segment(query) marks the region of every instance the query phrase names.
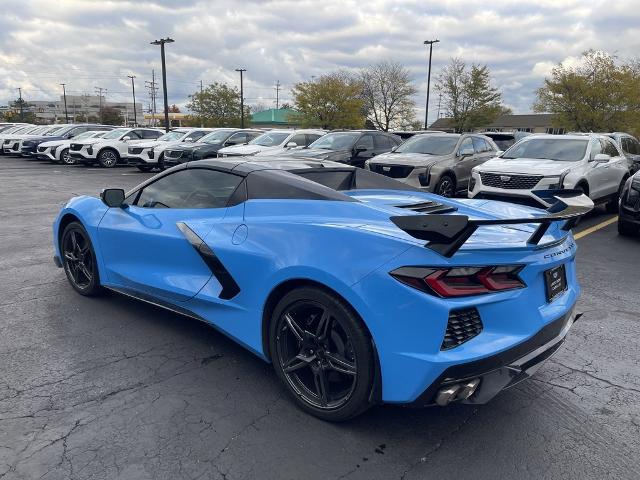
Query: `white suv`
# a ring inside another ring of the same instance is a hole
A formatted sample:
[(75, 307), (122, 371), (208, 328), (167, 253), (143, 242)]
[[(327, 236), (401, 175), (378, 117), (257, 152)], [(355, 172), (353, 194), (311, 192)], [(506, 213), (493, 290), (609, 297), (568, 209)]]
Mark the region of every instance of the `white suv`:
[(616, 212), (620, 192), (629, 174), (628, 163), (616, 144), (605, 135), (593, 134), (573, 134), (571, 135), (530, 135), (511, 147), (501, 155), (473, 168), (469, 189), (469, 198), (484, 198), (538, 205), (546, 208), (550, 206), (532, 192), (536, 190), (557, 189), (580, 189), (596, 203), (607, 203), (607, 211)]
[(164, 150), (170, 146), (179, 144), (183, 142), (188, 143), (196, 142), (202, 137), (215, 130), (214, 128), (176, 128), (160, 137), (156, 140), (140, 142), (128, 147), (128, 164), (137, 166), (138, 169), (144, 172), (150, 171), (156, 167), (160, 170), (164, 170)]
[(107, 133), (100, 139), (93, 138), (70, 143), (70, 156), (80, 163), (90, 164), (99, 163), (102, 167), (109, 168), (115, 167), (118, 163), (127, 163), (128, 147), (133, 144), (141, 142), (145, 140), (154, 140), (162, 136), (164, 132), (158, 129), (146, 128), (117, 128)]
[(281, 153), (287, 150), (298, 147), (306, 147), (325, 134), (323, 130), (286, 130), (270, 130), (255, 138), (248, 143), (243, 145), (234, 145), (222, 148), (217, 153), (217, 157), (242, 156), (247, 156), (265, 152), (276, 152)]

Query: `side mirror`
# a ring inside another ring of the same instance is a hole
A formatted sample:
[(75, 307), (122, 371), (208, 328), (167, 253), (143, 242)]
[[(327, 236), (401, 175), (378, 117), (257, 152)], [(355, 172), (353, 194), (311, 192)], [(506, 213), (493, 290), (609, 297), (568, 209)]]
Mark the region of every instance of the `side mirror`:
[(601, 154), (596, 154), (593, 160), (596, 163), (605, 163), (609, 162), (611, 158), (610, 156), (611, 155), (599, 153)]
[(362, 145), (356, 145), (354, 149), (356, 155), (364, 152), (368, 151), (368, 148), (366, 146)]
[(113, 188), (109, 188), (107, 189), (103, 189), (100, 195), (101, 200), (109, 207), (117, 208), (123, 206), (125, 197), (125, 193), (123, 189)]
[(125, 142), (130, 140), (132, 138), (129, 136), (124, 136), (122, 139), (122, 141), (126, 141)]
[(287, 149), (288, 148), (294, 148), (298, 146), (296, 142), (291, 141), (286, 144)]
[(190, 137), (188, 138), (187, 138), (183, 141), (186, 143), (193, 143), (194, 141), (194, 139)]
[(459, 150), (459, 151), (458, 155), (462, 158), (468, 157), (474, 155), (475, 152), (473, 148), (466, 148)]

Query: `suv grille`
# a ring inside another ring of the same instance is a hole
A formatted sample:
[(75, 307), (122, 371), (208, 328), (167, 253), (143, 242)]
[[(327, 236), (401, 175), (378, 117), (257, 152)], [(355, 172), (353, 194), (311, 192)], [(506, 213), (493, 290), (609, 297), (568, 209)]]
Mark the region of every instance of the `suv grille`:
[(484, 185), (496, 188), (509, 189), (531, 189), (542, 179), (542, 175), (532, 175), (530, 176), (524, 175), (502, 174), (483, 172), (480, 173), (482, 184)]
[(408, 177), (414, 168), (413, 166), (397, 165), (389, 165), (369, 163), (369, 169), (374, 172), (380, 174), (393, 178), (404, 178)]
[(47, 147), (45, 147), (39, 146), (37, 150), (39, 152), (43, 152), (47, 150)]
[(78, 144), (72, 143), (70, 146), (70, 150), (74, 151), (78, 151), (81, 150), (82, 146), (82, 144)]
[(447, 350), (456, 347), (481, 333), (483, 326), (478, 312), (476, 308), (469, 308), (471, 309), (459, 310), (450, 312), (445, 336), (441, 346), (441, 350)]
[(182, 155), (182, 151), (180, 150), (165, 150), (164, 155), (167, 158), (171, 158), (176, 159), (181, 157)]

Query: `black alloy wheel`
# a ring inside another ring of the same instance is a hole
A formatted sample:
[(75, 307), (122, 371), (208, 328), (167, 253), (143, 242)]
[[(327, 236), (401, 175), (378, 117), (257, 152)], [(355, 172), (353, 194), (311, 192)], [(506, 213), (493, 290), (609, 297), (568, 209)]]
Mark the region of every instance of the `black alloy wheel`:
[(118, 154), (114, 150), (108, 149), (104, 149), (106, 150), (101, 151), (98, 156), (98, 160), (101, 166), (105, 168), (111, 168), (115, 167), (118, 162), (119, 158)]
[(452, 198), (455, 194), (455, 187), (454, 180), (448, 175), (443, 175), (438, 182), (435, 188), (435, 193), (444, 197)]
[(79, 294), (91, 296), (99, 293), (100, 289), (95, 253), (88, 235), (83, 226), (78, 222), (71, 222), (64, 230), (61, 240), (60, 248), (64, 269), (68, 280), (71, 285)]
[(162, 152), (159, 157), (157, 167), (159, 171), (161, 171), (165, 170), (164, 157), (164, 152)]
[(318, 288), (306, 287), (289, 292), (278, 304), (272, 317), (270, 343), (272, 360), (277, 373), (299, 406), (309, 413), (328, 421), (343, 421), (358, 415), (369, 407), (369, 399), (374, 377), (373, 371), (374, 359), (372, 342), (361, 321), (344, 302), (332, 294)]
[(70, 156), (70, 153), (68, 148), (64, 148), (60, 153), (60, 159), (64, 164), (69, 165), (73, 165), (77, 162), (75, 158)]
[(624, 177), (620, 184), (617, 192), (607, 203), (605, 207), (607, 213), (617, 213), (619, 208), (619, 200), (622, 194), (623, 189), (628, 177)]

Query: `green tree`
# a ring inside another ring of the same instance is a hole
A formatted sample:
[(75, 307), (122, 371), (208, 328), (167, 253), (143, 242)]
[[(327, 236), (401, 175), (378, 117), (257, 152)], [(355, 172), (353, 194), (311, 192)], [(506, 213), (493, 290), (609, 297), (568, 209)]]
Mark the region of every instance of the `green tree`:
[(123, 124), (124, 120), (123, 115), (120, 109), (112, 107), (103, 107), (102, 110), (101, 120), (103, 124), (108, 125), (113, 125), (118, 126)]
[(552, 71), (550, 77), (545, 79), (543, 86), (536, 91), (537, 98), (533, 109), (538, 112), (546, 112), (554, 114), (554, 126), (585, 132), (596, 131), (630, 131), (638, 133), (640, 129), (640, 67), (638, 63), (620, 63), (614, 55), (589, 49), (582, 54), (581, 61), (577, 66), (559, 64)]
[[(239, 127), (241, 122), (240, 113), (240, 95), (239, 90), (235, 87), (230, 87), (224, 84), (216, 82), (208, 86), (201, 92), (197, 92), (190, 96), (190, 103), (186, 106), (194, 115), (190, 115), (187, 123), (209, 127)], [(245, 123), (249, 124), (249, 108), (245, 105)]]
[(458, 132), (468, 131), (474, 128), (491, 123), (499, 116), (508, 110), (501, 103), (501, 92), (491, 85), (489, 68), (485, 65), (472, 64), (470, 68), (459, 58), (452, 58), (450, 63), (443, 70), (437, 80), (437, 88), (441, 94), (445, 113), (451, 119), (451, 126)]
[(17, 99), (9, 104), (11, 110), (7, 110), (4, 114), (4, 121), (11, 122), (36, 123), (36, 116), (34, 112), (28, 109), (33, 106), (29, 104), (22, 98), (22, 107), (23, 113), (21, 118), (20, 111), (20, 99)]
[(294, 119), (304, 126), (315, 126), (327, 129), (350, 128), (360, 128), (364, 125), (365, 119), (363, 112), (362, 86), (359, 80), (346, 72), (335, 72), (321, 76), (314, 81), (297, 83), (292, 90), (295, 108), (299, 112)]
[(387, 131), (391, 128), (405, 128), (415, 120), (415, 105), (413, 98), (417, 91), (411, 80), (409, 71), (397, 62), (384, 61), (368, 67), (360, 72), (360, 80), (362, 87), (362, 96), (367, 118), (377, 129)]

